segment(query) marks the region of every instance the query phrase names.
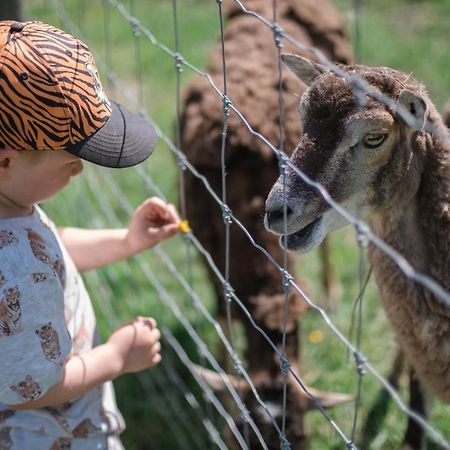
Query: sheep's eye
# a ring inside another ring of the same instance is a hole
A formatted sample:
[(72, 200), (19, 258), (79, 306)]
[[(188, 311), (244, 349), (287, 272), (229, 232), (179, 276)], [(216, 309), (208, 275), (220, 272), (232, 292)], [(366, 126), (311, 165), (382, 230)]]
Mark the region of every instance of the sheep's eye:
[(363, 141), (364, 145), (368, 148), (374, 148), (378, 147), (384, 142), (387, 137), (387, 133), (368, 133), (364, 136)]

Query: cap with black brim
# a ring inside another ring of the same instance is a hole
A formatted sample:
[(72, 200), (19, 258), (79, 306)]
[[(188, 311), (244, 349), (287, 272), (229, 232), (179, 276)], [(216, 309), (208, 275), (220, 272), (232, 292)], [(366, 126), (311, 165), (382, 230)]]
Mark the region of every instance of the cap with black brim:
[(129, 111), (125, 108), (112, 102), (111, 103), (112, 110), (111, 115), (103, 126), (92, 135), (82, 141), (68, 147), (65, 150), (85, 160), (104, 167), (123, 168), (130, 167), (139, 164), (150, 156), (156, 144), (157, 136), (153, 127), (147, 120), (135, 113)]

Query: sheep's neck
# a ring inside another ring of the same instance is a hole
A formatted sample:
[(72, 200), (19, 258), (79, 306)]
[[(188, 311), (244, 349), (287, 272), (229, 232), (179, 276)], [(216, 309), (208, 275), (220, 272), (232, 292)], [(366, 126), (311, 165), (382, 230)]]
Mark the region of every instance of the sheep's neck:
[[(385, 311), (402, 345), (416, 369), (438, 395), (450, 402), (450, 308), (440, 299), (406, 276), (390, 258), (372, 245), (369, 252), (369, 257), (373, 266)], [(414, 269), (431, 277), (449, 292), (450, 262), (449, 244), (450, 240), (450, 166), (448, 162), (448, 152), (445, 148), (439, 147), (427, 153), (420, 185), (416, 195), (402, 206), (397, 205), (385, 214), (374, 219), (372, 225), (375, 231), (384, 241), (404, 256)]]
[[(404, 256), (414, 269), (431, 277), (449, 292), (450, 290), (450, 158), (450, 151), (447, 141), (431, 140), (424, 159), (421, 180), (415, 195), (406, 201), (395, 204), (382, 214), (375, 217), (371, 224), (377, 234), (387, 243)], [(374, 266), (374, 271), (382, 276), (385, 282), (389, 279), (390, 290), (397, 291), (391, 284), (399, 283), (409, 290), (416, 291), (420, 289), (415, 282), (406, 278), (394, 262), (380, 251), (372, 246), (370, 253), (370, 257)], [(434, 310), (433, 302), (444, 303), (428, 293), (425, 299)], [(398, 301), (409, 305), (409, 295), (398, 295)]]

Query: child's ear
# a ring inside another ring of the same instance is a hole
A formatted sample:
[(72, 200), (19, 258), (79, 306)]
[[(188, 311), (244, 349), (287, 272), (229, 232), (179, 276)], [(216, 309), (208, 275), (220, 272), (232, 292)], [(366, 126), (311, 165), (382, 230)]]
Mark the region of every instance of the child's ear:
[(3, 171), (8, 169), (11, 165), (11, 161), (16, 158), (19, 154), (19, 150), (9, 149), (0, 149), (0, 172), (4, 172)]

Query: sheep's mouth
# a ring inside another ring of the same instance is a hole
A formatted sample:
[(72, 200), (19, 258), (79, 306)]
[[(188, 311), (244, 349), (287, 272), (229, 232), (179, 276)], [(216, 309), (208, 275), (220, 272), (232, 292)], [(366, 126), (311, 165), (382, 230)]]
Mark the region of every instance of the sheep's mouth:
[(291, 251), (308, 251), (314, 248), (319, 245), (322, 239), (320, 237), (318, 231), (322, 220), (321, 216), (303, 228), (293, 233), (286, 235), (281, 236), (280, 239), (281, 246)]

